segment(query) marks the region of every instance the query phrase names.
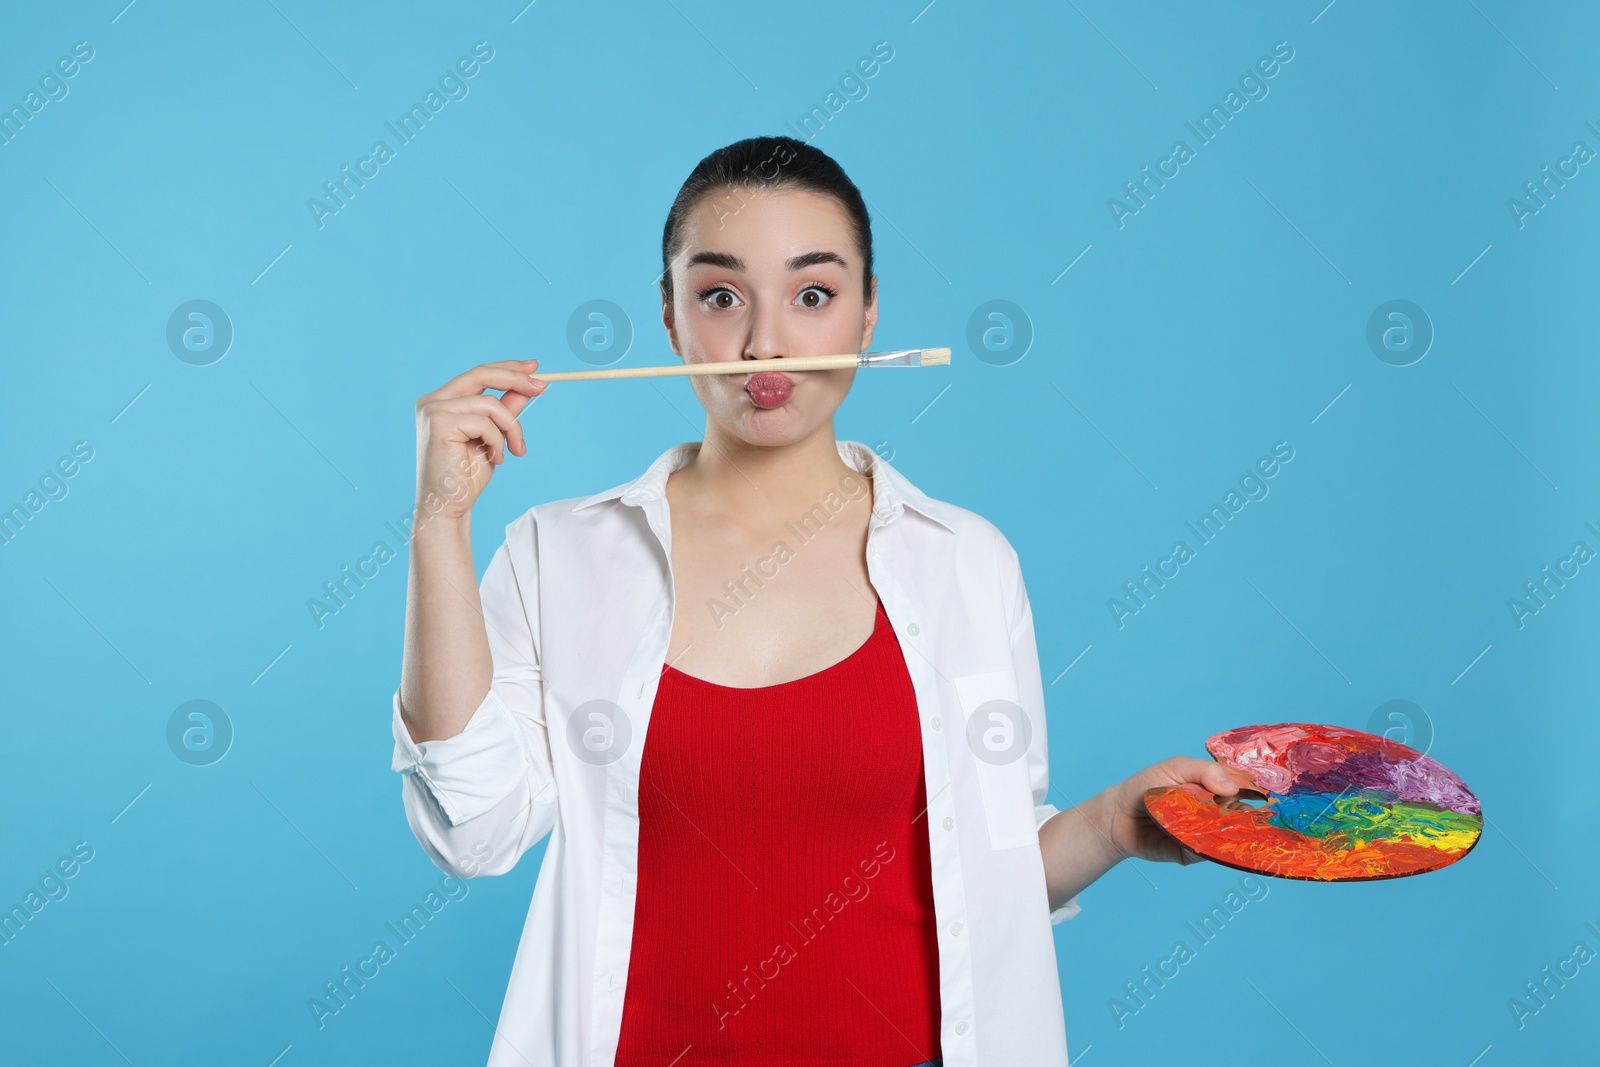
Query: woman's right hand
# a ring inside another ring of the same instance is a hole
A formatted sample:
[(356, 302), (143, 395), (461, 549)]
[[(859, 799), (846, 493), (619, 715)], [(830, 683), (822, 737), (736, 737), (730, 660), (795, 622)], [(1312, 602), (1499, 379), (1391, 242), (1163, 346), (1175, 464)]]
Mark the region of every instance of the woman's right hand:
[[(476, 366), (420, 398), (416, 405), (417, 433), (417, 503), (420, 512), (430, 517), (464, 518), (499, 464), (505, 461), (507, 451), (519, 457), (527, 453), (522, 427), (517, 417), (530, 401), (547, 389), (547, 383), (530, 376), (538, 360), (510, 360)], [(483, 395), (490, 389), (505, 390), (502, 396)]]

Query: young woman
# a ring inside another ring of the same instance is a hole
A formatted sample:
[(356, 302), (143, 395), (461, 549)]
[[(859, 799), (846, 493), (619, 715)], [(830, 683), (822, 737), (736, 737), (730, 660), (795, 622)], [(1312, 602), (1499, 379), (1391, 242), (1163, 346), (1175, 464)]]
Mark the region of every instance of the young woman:
[(490, 1054), (490, 1066), (776, 1064), (1060, 1066), (1068, 1061), (1051, 925), (1077, 913), (1076, 894), (1124, 857), (1192, 861), (1145, 816), (1140, 797), (1149, 786), (1195, 782), (1222, 796), (1238, 790), (1216, 763), (1180, 757), (1163, 761), (1063, 812), (1049, 802), (1045, 711), (1031, 612), (1015, 551), (996, 527), (971, 511), (928, 497), (866, 446), (835, 439), (833, 419), (855, 372), (782, 372), (784, 357), (868, 350), (879, 315), (869, 219), (857, 188), (825, 153), (793, 139), (758, 137), (717, 150), (698, 164), (673, 203), (663, 234), (662, 318), (673, 353), (687, 362), (745, 361), (751, 372), (689, 379), (706, 414), (704, 440), (669, 448), (636, 479), (592, 496), (537, 505), (511, 523), (479, 586), (469, 544), (470, 507), (498, 464), (528, 451), (519, 414), (546, 389), (532, 360), (479, 365), (418, 401), (418, 508), (412, 545), (402, 680), (393, 702), (394, 755), (409, 825), (436, 865), (459, 876), (498, 875), (550, 835)]

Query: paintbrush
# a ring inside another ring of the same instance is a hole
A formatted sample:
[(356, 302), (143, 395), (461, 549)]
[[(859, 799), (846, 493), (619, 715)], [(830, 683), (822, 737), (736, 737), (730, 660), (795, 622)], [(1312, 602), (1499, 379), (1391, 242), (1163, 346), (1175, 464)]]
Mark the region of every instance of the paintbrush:
[(554, 381), (715, 374), (750, 374), (779, 371), (783, 372), (878, 367), (908, 367), (948, 365), (952, 359), (949, 347), (775, 358), (754, 360), (719, 361), (670, 365), (597, 369), (533, 374), (534, 379)]

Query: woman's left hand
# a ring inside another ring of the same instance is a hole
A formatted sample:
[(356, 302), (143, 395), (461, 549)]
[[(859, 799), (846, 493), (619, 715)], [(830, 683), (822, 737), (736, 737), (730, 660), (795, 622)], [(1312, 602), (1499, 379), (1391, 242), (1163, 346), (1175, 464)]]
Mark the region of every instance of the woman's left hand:
[(1120, 853), (1151, 861), (1194, 863), (1202, 858), (1182, 845), (1158, 826), (1150, 816), (1142, 800), (1147, 789), (1156, 787), (1195, 784), (1220, 797), (1231, 797), (1239, 792), (1242, 785), (1248, 787), (1247, 777), (1242, 775), (1236, 780), (1222, 763), (1178, 755), (1162, 761), (1140, 771), (1102, 792), (1102, 830)]

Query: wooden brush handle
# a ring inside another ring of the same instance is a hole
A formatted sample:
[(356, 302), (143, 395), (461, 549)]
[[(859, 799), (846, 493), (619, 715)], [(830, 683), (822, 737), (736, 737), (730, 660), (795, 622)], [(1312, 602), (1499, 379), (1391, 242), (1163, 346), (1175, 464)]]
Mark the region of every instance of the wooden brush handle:
[(657, 366), (645, 366), (545, 373), (535, 372), (532, 377), (545, 381), (559, 381), (714, 374), (746, 374), (777, 371), (802, 371), (853, 368), (858, 365), (858, 353), (750, 360), (723, 361)]

